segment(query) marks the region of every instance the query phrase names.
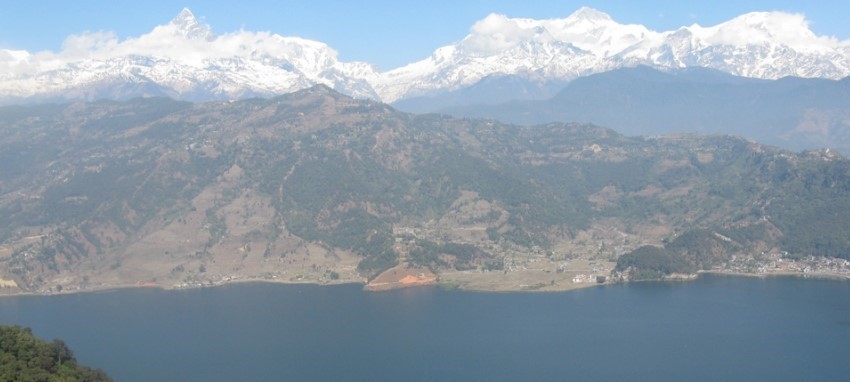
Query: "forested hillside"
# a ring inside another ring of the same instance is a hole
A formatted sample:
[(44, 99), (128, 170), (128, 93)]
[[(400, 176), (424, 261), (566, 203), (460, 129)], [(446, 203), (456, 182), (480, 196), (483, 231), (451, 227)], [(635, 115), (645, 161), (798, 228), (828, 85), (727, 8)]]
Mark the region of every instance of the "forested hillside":
[(778, 250), (802, 256), (850, 257), (850, 220), (841, 212), (850, 210), (850, 163), (831, 151), (790, 152), (734, 137), (688, 135), (628, 137), (595, 125), (557, 123), (533, 126), (515, 126), (492, 121), (405, 114), (377, 102), (353, 100), (321, 86), (274, 99), (192, 104), (161, 99), (0, 108), (0, 271), (0, 276), (23, 290), (49, 292), (131, 285), (193, 286), (246, 278), (299, 282), (364, 281), (399, 263), (427, 267), (434, 271), (517, 272), (542, 263), (541, 275), (572, 269), (569, 261), (585, 261), (596, 274), (639, 246), (654, 245), (680, 260), (671, 272), (704, 269), (731, 257)]

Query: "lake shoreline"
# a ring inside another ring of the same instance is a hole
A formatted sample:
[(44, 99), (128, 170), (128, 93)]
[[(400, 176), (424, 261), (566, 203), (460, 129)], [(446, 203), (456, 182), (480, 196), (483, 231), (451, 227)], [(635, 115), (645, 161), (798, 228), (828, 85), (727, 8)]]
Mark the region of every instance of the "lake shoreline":
[(843, 280), (850, 280), (850, 275), (837, 273), (825, 272), (799, 272), (789, 271), (777, 272), (755, 273), (736, 272), (726, 271), (701, 271), (696, 275), (715, 275), (741, 277), (761, 278), (782, 277), (792, 277), (810, 279)]
[[(70, 345), (81, 363), (101, 368), (119, 381), (316, 380), (395, 380), (401, 374), (411, 381), (446, 380), (621, 380), (628, 377), (659, 381), (675, 381), (692, 374), (703, 380), (844, 380), (849, 366), (841, 361), (850, 337), (847, 319), (850, 315), (850, 283), (783, 277), (761, 279), (705, 275), (692, 282), (645, 282), (584, 289), (575, 293), (470, 293), (445, 291), (435, 286), (381, 293), (366, 293), (361, 285), (319, 286), (281, 286), (266, 282), (171, 292), (127, 289), (60, 297), (0, 299), (0, 322), (29, 327), (42, 339), (57, 338)], [(660, 359), (669, 360), (667, 366), (653, 367)], [(315, 367), (330, 360), (338, 366)]]
[(138, 289), (155, 289), (165, 291), (195, 290), (241, 284), (265, 284), (298, 285), (333, 286), (348, 285), (356, 285), (365, 286), (366, 282), (339, 281), (341, 282), (299, 282), (274, 280), (259, 278), (254, 279), (250, 278), (229, 280), (225, 282), (213, 283), (205, 285), (195, 285), (187, 287), (181, 287), (157, 285), (153, 285), (149, 283), (125, 285), (100, 286), (86, 289), (67, 290), (45, 293), (22, 291), (5, 294), (0, 291), (0, 299), (8, 297), (41, 296), (55, 296), (94, 293), (100, 293), (125, 290)]
[(558, 286), (549, 289), (547, 284), (541, 283), (539, 289), (532, 286), (521, 286), (517, 288), (493, 288), (487, 289), (471, 287), (461, 284), (457, 284), (440, 279), (433, 283), (405, 285), (401, 284), (388, 288), (370, 288), (367, 281), (354, 282), (346, 280), (337, 282), (298, 282), (277, 280), (244, 278), (209, 284), (186, 287), (180, 287), (144, 284), (104, 286), (87, 289), (70, 290), (46, 293), (42, 293), (22, 291), (7, 293), (0, 292), (0, 299), (10, 297), (41, 296), (55, 296), (85, 293), (99, 293), (122, 290), (135, 289), (156, 289), (167, 291), (192, 290), (242, 284), (270, 284), (293, 285), (328, 286), (359, 285), (367, 292), (376, 293), (401, 289), (427, 287), (436, 287), (446, 290), (454, 290), (466, 292), (491, 293), (511, 293), (522, 292), (545, 293), (567, 292), (587, 288), (610, 285), (620, 285), (632, 283), (657, 282), (688, 282), (696, 280), (704, 276), (719, 276), (757, 278), (792, 277), (796, 278), (844, 281), (850, 281), (850, 275), (821, 272), (784, 272), (750, 273), (713, 270), (715, 271), (700, 271), (694, 274), (677, 274), (654, 280), (609, 281), (602, 283), (591, 283), (573, 284), (566, 287)]

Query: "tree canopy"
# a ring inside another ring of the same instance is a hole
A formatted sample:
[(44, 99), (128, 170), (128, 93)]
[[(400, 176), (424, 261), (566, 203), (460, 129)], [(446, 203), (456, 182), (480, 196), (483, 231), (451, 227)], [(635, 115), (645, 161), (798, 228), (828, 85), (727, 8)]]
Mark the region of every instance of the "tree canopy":
[(112, 381), (103, 371), (86, 367), (77, 363), (70, 348), (61, 340), (47, 342), (34, 336), (31, 329), (17, 326), (0, 326), (0, 382), (69, 382), (82, 381), (89, 382)]

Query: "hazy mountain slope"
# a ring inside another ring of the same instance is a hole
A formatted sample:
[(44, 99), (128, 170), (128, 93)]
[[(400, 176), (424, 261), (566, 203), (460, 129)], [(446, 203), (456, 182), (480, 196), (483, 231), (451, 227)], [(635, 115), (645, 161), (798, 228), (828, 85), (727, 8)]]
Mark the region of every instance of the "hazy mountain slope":
[(396, 109), (407, 112), (418, 113), (438, 112), (442, 110), (460, 106), (485, 105), (492, 105), (519, 100), (543, 100), (551, 98), (559, 92), (567, 83), (566, 81), (529, 78), (517, 75), (507, 75), (509, 76), (486, 77), (471, 86), (430, 96), (413, 97), (397, 101), (391, 104)]
[(850, 163), (830, 152), (792, 153), (735, 138), (687, 136), (632, 138), (593, 125), (553, 124), (524, 127), (485, 121), (400, 113), (381, 103), (355, 100), (320, 86), (277, 98), (196, 104), (160, 99), (0, 108), (0, 217), (0, 280), (34, 292), (148, 284), (167, 286), (203, 285), (244, 278), (301, 282), (362, 281), (399, 262), (428, 267), (439, 274), (500, 276), (516, 289), (515, 274), (527, 284), (567, 282), (584, 267), (562, 272), (561, 264), (568, 260), (603, 275), (622, 254), (645, 244), (657, 244), (698, 228), (733, 238), (736, 244), (701, 261), (698, 266), (720, 264), (734, 254), (740, 259), (768, 250), (784, 250), (799, 254), (848, 256), (850, 227), (841, 211), (850, 210)]
[(715, 71), (695, 68), (680, 72), (665, 73), (646, 67), (620, 69), (578, 79), (570, 83), (558, 94), (549, 100), (488, 105), (443, 108), (441, 112), (459, 116), (492, 118), (511, 123), (534, 124), (555, 121), (591, 122), (614, 129), (628, 135), (648, 135), (678, 132), (696, 132), (706, 134), (733, 134), (794, 150), (828, 147), (850, 153), (850, 79), (838, 81), (817, 79), (786, 78), (770, 81), (737, 77)]

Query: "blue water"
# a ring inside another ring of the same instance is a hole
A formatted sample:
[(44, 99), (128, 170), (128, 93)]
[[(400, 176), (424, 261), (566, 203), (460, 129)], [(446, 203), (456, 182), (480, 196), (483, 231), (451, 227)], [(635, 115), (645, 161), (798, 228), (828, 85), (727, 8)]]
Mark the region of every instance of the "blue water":
[(0, 324), (29, 326), (44, 339), (62, 338), (69, 344), (80, 362), (102, 369), (119, 381), (530, 381), (594, 380), (717, 381), (721, 380), (824, 381), (850, 380), (850, 282), (783, 278), (757, 279), (713, 276), (686, 283), (641, 283), (601, 287), (563, 293), (488, 293), (448, 292), (433, 288), (408, 289), (381, 293), (363, 293), (358, 286), (313, 286), (247, 284), (183, 291), (140, 289), (45, 297), (0, 298)]

